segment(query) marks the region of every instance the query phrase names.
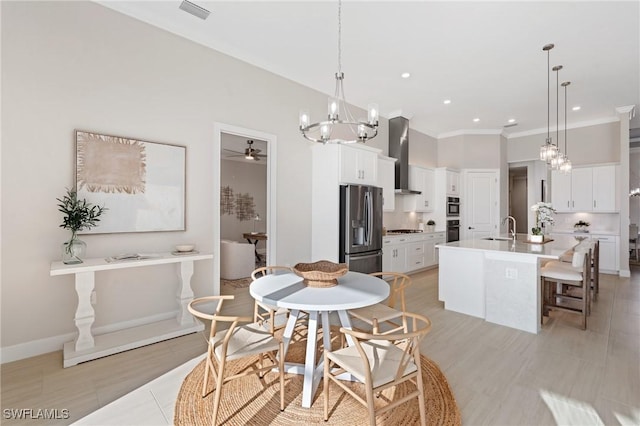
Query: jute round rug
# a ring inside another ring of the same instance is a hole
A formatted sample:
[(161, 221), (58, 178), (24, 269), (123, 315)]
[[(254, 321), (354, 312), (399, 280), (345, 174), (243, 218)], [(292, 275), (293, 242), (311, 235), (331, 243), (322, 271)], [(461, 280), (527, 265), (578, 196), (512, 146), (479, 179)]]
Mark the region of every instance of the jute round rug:
[[(226, 383), (223, 388), (218, 423), (222, 425), (303, 425), (312, 424), (343, 425), (369, 425), (366, 408), (334, 384), (330, 384), (329, 421), (323, 422), (323, 382), (319, 385), (311, 408), (302, 408), (301, 403), (303, 375), (285, 374), (285, 410), (281, 413), (279, 405), (279, 383), (277, 373), (270, 372), (261, 379), (255, 374)], [(461, 415), (446, 378), (437, 365), (427, 357), (421, 356), (421, 365), (425, 394), (427, 425), (461, 425)], [(205, 362), (201, 361), (185, 378), (178, 395), (175, 408), (174, 425), (211, 425), (213, 397), (211, 379), (209, 386), (210, 391), (204, 399), (201, 394)], [(418, 400), (415, 398), (377, 417), (377, 425), (413, 425), (420, 424)], [(407, 383), (385, 391), (377, 399), (376, 404), (386, 405), (386, 401), (401, 398), (413, 385)], [(287, 356), (288, 362), (303, 362), (306, 341), (291, 343)], [(231, 363), (226, 366), (238, 372), (256, 365), (257, 357)], [(361, 384), (354, 382), (350, 386), (358, 391), (363, 389)]]

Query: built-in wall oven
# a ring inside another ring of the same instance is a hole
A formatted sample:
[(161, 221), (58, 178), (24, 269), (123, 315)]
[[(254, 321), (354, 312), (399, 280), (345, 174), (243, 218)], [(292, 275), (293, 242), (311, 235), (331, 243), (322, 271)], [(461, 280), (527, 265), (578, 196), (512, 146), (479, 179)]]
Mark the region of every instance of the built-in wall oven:
[(446, 229), (446, 242), (450, 242), (459, 241), (460, 237), (460, 221), (457, 219), (448, 219)]
[(447, 201), (446, 206), (447, 206), (446, 213), (447, 217), (459, 217), (460, 215), (460, 198), (456, 197), (447, 197)]

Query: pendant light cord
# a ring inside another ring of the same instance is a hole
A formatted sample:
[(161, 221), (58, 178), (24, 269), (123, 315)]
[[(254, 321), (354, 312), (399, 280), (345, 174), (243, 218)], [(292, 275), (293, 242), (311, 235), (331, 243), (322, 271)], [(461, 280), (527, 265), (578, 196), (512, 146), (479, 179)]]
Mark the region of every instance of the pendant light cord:
[(560, 149), (560, 70), (563, 68), (561, 64), (556, 71), (556, 146)]
[(548, 77), (547, 81), (548, 85), (547, 98), (547, 143), (548, 143), (550, 136), (550, 58), (550, 54), (548, 49), (547, 51), (547, 63)]
[(567, 138), (567, 88), (568, 84), (563, 83), (564, 89), (564, 119), (565, 123), (564, 124), (565, 154), (568, 159)]
[(341, 7), (342, 1), (340, 0), (338, 2), (338, 56), (338, 75), (342, 75), (341, 66), (341, 14)]

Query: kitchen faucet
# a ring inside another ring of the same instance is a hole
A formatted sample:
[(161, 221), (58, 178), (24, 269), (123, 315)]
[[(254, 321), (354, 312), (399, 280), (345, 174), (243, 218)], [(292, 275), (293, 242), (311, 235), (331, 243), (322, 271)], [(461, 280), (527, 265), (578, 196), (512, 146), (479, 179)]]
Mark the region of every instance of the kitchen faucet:
[(508, 222), (510, 218), (513, 222), (513, 228), (511, 232), (511, 234), (513, 238), (514, 241), (516, 241), (516, 219), (512, 216), (507, 216), (507, 217), (503, 219), (502, 223)]

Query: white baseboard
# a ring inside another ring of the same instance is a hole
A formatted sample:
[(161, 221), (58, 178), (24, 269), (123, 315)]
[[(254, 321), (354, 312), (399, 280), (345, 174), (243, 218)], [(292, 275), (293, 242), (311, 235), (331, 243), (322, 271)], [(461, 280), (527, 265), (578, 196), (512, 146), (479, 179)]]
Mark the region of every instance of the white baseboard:
[[(64, 344), (75, 339), (77, 333), (73, 332), (51, 337), (35, 340), (6, 347), (0, 348), (0, 363), (2, 364), (56, 351), (62, 351)], [(152, 323), (176, 317), (178, 311), (173, 311), (155, 315), (102, 326), (92, 329), (92, 332), (95, 336), (112, 332), (129, 328)]]
[(620, 277), (630, 277), (630, 269), (620, 269), (619, 274)]

